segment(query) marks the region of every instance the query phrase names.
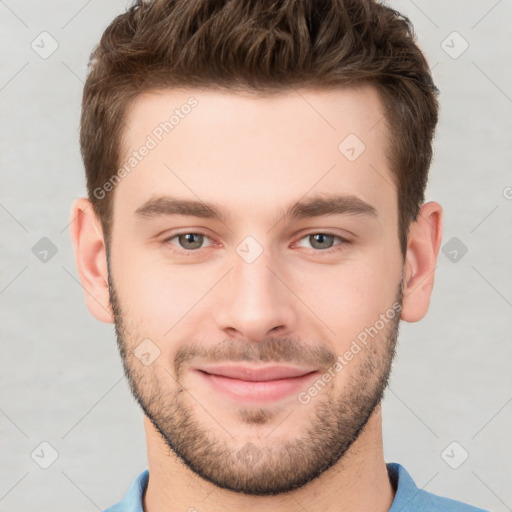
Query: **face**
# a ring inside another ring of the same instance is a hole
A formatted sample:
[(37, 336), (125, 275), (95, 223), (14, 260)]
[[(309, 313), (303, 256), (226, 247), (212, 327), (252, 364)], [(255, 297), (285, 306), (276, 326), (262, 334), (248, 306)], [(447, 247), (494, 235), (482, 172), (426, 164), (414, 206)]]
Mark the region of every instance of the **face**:
[[(170, 449), (196, 474), (220, 487), (251, 495), (279, 494), (305, 485), (342, 459), (381, 400), (393, 358), (402, 301), (402, 256), (399, 248), (397, 198), (385, 152), (387, 136), (381, 103), (373, 88), (367, 86), (333, 91), (305, 90), (266, 97), (205, 90), (175, 90), (141, 95), (127, 112), (122, 161), (126, 170), (114, 190), (112, 243), (108, 256), (110, 297), (122, 362), (134, 397)], [(257, 373), (275, 369), (292, 373)]]

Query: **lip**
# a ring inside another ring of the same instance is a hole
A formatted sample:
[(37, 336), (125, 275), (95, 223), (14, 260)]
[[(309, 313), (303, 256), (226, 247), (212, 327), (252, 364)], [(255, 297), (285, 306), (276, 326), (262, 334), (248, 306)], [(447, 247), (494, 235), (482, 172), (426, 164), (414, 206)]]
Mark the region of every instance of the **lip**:
[(195, 369), (195, 373), (211, 388), (236, 401), (251, 402), (265, 402), (278, 400), (297, 392), (319, 373), (316, 369), (287, 366), (264, 366), (219, 365), (215, 366), (205, 366)]
[(316, 370), (316, 368), (312, 368), (298, 367), (286, 365), (269, 365), (265, 366), (261, 365), (257, 366), (224, 364), (225, 365), (217, 365), (203, 366), (197, 369), (207, 373), (246, 381), (258, 382), (298, 377), (302, 376)]

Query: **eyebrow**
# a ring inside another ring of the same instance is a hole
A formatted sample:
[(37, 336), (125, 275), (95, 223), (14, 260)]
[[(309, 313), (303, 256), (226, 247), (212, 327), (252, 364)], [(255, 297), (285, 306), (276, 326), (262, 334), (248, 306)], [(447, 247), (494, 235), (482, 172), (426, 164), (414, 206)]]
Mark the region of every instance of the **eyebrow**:
[[(327, 215), (359, 215), (373, 217), (378, 217), (377, 211), (373, 206), (354, 195), (330, 195), (314, 197), (306, 201), (298, 201), (287, 208), (280, 216), (285, 220), (314, 218)], [(135, 211), (136, 216), (142, 219), (149, 219), (161, 216), (183, 215), (209, 219), (219, 220), (224, 223), (228, 221), (228, 215), (219, 207), (211, 203), (193, 200), (189, 200), (168, 196), (161, 196), (149, 200)]]

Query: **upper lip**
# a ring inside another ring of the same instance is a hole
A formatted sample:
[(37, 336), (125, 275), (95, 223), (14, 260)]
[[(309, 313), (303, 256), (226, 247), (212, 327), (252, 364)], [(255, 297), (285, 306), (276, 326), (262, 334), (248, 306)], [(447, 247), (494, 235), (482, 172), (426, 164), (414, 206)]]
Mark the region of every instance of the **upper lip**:
[(307, 368), (283, 365), (259, 366), (229, 365), (226, 364), (222, 365), (207, 365), (196, 369), (211, 374), (248, 381), (265, 381), (303, 376), (309, 373), (316, 371), (316, 368)]

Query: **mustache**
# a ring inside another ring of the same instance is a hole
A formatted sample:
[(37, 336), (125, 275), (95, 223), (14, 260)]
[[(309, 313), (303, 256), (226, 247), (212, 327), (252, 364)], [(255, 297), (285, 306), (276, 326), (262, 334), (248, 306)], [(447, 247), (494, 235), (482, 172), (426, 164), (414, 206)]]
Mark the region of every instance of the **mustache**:
[(189, 361), (203, 359), (209, 363), (240, 362), (263, 362), (292, 363), (307, 366), (314, 366), (320, 368), (327, 368), (333, 365), (337, 360), (336, 354), (328, 348), (322, 345), (309, 345), (291, 338), (282, 338), (270, 337), (258, 342), (252, 342), (229, 339), (210, 347), (206, 343), (192, 342), (184, 345), (177, 350), (174, 360), (174, 374), (179, 377), (180, 372)]

